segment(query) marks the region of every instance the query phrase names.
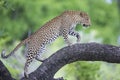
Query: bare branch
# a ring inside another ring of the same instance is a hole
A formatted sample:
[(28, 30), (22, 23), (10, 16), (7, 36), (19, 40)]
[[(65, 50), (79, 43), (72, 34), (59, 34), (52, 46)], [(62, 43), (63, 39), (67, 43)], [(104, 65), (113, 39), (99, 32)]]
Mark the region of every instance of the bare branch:
[[(96, 43), (86, 43), (82, 44), (77, 44), (70, 46), (65, 47), (61, 49), (52, 55), (39, 66), (39, 68), (30, 74), (28, 79), (27, 80), (63, 80), (63, 78), (55, 79), (53, 78), (56, 72), (62, 67), (67, 64), (77, 61), (103, 61), (111, 63), (120, 63), (120, 47), (109, 45), (100, 44)], [(22, 80), (26, 80), (25, 78), (20, 79)]]

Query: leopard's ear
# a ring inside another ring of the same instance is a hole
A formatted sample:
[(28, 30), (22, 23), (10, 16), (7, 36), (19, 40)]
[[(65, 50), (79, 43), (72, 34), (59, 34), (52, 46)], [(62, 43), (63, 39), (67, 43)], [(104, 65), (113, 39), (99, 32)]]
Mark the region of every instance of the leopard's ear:
[(82, 12), (80, 12), (80, 16), (83, 17), (88, 16), (88, 13)]
[(80, 12), (80, 16), (83, 17), (84, 17), (84, 13), (82, 12)]

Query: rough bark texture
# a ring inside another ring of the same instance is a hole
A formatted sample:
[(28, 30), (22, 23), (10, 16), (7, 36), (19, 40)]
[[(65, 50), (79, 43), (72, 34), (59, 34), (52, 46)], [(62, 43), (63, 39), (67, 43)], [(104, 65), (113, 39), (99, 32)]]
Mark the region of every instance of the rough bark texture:
[[(63, 78), (55, 79), (53, 78), (56, 72), (62, 67), (67, 64), (77, 61), (103, 61), (113, 63), (120, 63), (120, 47), (118, 47), (110, 45), (104, 45), (96, 43), (87, 43), (83, 44), (77, 44), (70, 46), (64, 47), (66, 48), (61, 49), (52, 55), (39, 66), (39, 68), (30, 74), (29, 75), (29, 79), (26, 79), (29, 80), (64, 80)], [(26, 80), (25, 78), (20, 79), (22, 80)]]
[[(77, 44), (70, 46), (65, 47), (61, 49), (52, 55), (41, 64), (38, 69), (33, 72), (29, 74), (29, 78), (28, 79), (22, 78), (20, 79), (23, 80), (65, 80), (62, 78), (54, 79), (54, 76), (57, 71), (65, 65), (73, 62), (80, 61), (103, 61), (113, 63), (120, 63), (120, 47), (109, 45), (100, 44), (96, 43), (86, 43), (82, 44)], [(4, 73), (3, 72), (2, 70), (4, 70), (3, 65), (2, 66), (0, 62), (0, 74)], [(4, 75), (0, 75), (0, 78), (4, 77)], [(2, 79), (5, 80), (14, 80), (12, 79)]]

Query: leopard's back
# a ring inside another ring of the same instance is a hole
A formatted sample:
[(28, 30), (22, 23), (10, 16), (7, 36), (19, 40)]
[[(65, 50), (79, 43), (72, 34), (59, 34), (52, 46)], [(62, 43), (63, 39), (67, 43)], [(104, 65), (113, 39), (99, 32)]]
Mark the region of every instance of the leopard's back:
[(32, 53), (35, 54), (33, 55), (39, 54), (39, 50), (43, 50), (41, 49), (46, 46), (46, 45), (51, 43), (52, 42), (58, 37), (60, 36), (60, 31), (61, 23), (61, 19), (59, 16), (55, 18), (48, 22), (44, 25), (37, 31), (32, 35), (30, 36), (30, 40), (28, 44), (28, 55)]

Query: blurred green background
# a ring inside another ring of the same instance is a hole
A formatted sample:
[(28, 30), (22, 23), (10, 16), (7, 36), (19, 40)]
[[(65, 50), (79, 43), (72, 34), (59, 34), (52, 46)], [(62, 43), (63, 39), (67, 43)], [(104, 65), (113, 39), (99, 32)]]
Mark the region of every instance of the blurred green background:
[[(106, 44), (110, 44), (118, 46), (120, 45), (120, 0), (0, 0), (0, 51), (2, 51), (2, 49), (6, 49), (8, 53), (13, 50), (13, 49), (20, 41), (25, 39), (26, 38), (27, 38), (29, 33), (31, 34), (41, 27), (44, 24), (51, 19), (60, 14), (64, 11), (67, 10), (79, 10), (88, 13), (91, 19), (92, 25), (91, 27), (86, 29), (82, 28), (79, 24), (76, 28), (76, 29), (81, 35), (81, 43), (94, 42), (102, 43)], [(120, 65), (118, 64), (113, 64), (104, 62), (100, 62), (94, 61), (96, 62), (88, 61), (80, 61), (64, 66), (55, 76), (55, 77), (59, 77), (63, 76), (66, 80), (120, 80)], [(24, 46), (17, 51), (15, 55), (6, 60), (1, 59), (7, 67), (12, 74), (14, 78), (18, 79), (23, 76), (23, 69), (25, 61), (25, 51)], [(50, 45), (49, 44), (46, 51), (42, 56), (43, 59), (48, 57), (53, 53), (63, 47), (67, 45), (65, 43), (64, 45), (64, 40), (60, 37), (54, 42)], [(30, 65), (29, 72), (30, 72), (34, 71), (41, 63), (37, 61), (35, 61)], [(76, 38), (70, 37), (71, 42), (76, 43)]]

